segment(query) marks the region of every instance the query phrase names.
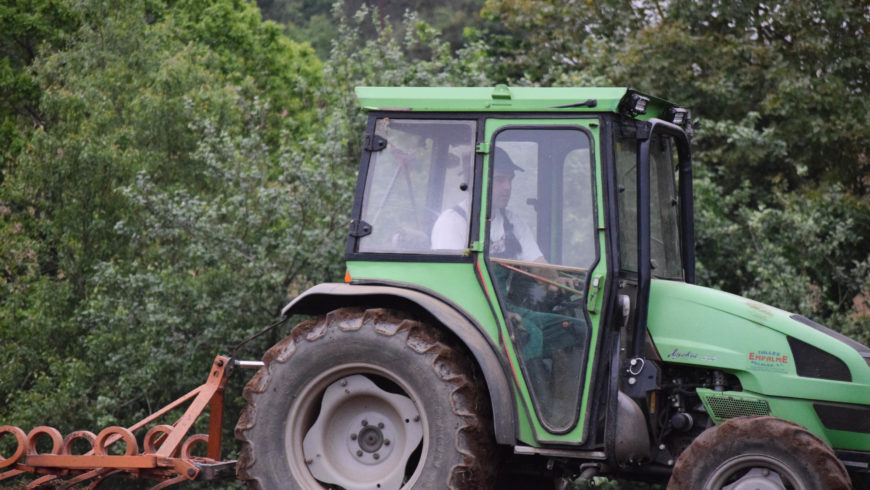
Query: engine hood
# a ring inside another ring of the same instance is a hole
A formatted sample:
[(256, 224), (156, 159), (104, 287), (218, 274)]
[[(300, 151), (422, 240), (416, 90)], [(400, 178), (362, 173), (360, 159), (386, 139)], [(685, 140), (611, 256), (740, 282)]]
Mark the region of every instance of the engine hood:
[(767, 395), (864, 404), (870, 404), (870, 349), (850, 339), (805, 318), (767, 305), (725, 292), (674, 281), (653, 280), (651, 284), (648, 323), (649, 334), (663, 362), (694, 365), (736, 374), (745, 390)]

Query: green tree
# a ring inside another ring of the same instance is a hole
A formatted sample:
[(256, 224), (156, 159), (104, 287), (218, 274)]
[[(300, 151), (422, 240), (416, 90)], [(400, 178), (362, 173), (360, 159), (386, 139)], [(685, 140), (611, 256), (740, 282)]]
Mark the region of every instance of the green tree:
[[(18, 117), (15, 129), (24, 143), (6, 161), (0, 192), (0, 254), (4, 261), (0, 281), (0, 335), (10, 347), (0, 358), (10, 376), (0, 380), (0, 420), (30, 426), (49, 422), (68, 429), (86, 422), (93, 427), (93, 414), (110, 412), (114, 417), (134, 417), (151, 404), (177, 396), (178, 391), (164, 392), (160, 385), (176, 388), (174, 363), (161, 368), (161, 362), (177, 354), (180, 348), (150, 351), (146, 334), (181, 341), (169, 314), (154, 314), (168, 321), (158, 327), (156, 319), (137, 336), (135, 319), (163, 303), (148, 303), (143, 310), (129, 309), (131, 322), (121, 327), (116, 318), (105, 315), (106, 287), (123, 285), (115, 270), (146, 279), (138, 268), (155, 267), (146, 257), (182, 262), (183, 254), (172, 249), (187, 242), (182, 232), (171, 241), (134, 240), (119, 224), (135, 222), (151, 211), (127, 189), (145, 173), (153, 184), (155, 196), (181, 188), (201, 200), (228, 193), (228, 183), (205, 177), (213, 166), (202, 147), (210, 134), (227, 134), (239, 139), (256, 130), (258, 141), (296, 141), (313, 122), (321, 67), (311, 51), (286, 39), (274, 24), (261, 24), (255, 8), (241, 1), (138, 5), (93, 1), (68, 6), (70, 17), (80, 21), (72, 32), (55, 45), (45, 44), (25, 68), (37, 85), (39, 123), (34, 129)], [(281, 173), (279, 152), (250, 155), (251, 164), (270, 179)], [(133, 381), (119, 397), (113, 380), (119, 371), (129, 371)], [(217, 350), (210, 337), (201, 336), (210, 357)], [(220, 22), (229, 38), (218, 39), (212, 31)], [(138, 356), (133, 348), (111, 350), (111, 346), (139, 343)], [(186, 360), (193, 369), (202, 370), (198, 356)], [(282, 72), (266, 80), (263, 73), (270, 68)], [(271, 318), (276, 304), (270, 312), (260, 312), (260, 318)]]
[[(347, 0), (339, 3), (342, 19), (349, 19), (362, 8), (376, 12), (378, 22), (361, 26), (361, 34), (364, 39), (369, 40), (377, 38), (381, 30), (389, 24), (394, 31), (400, 31), (404, 27), (403, 19), (406, 13), (412, 12), (438, 32), (441, 39), (449, 44), (454, 51), (464, 48), (466, 29), (481, 29), (487, 23), (480, 17), (480, 11), (484, 4), (484, 0), (451, 0), (436, 3), (424, 1)], [(328, 59), (332, 41), (338, 34), (338, 28), (332, 13), (334, 0), (257, 0), (265, 18), (287, 25), (287, 33), (294, 39), (301, 42), (310, 42), (321, 59)]]
[(39, 109), (40, 88), (32, 73), (27, 70), (41, 50), (54, 49), (63, 44), (66, 38), (76, 30), (81, 18), (65, 2), (54, 0), (28, 0), (19, 2), (6, 2), (0, 6), (0, 48), (0, 91), (3, 95), (0, 99), (0, 162), (0, 184), (6, 162), (19, 152), (26, 142), (26, 136), (22, 135), (23, 128), (38, 126), (44, 122)]
[(866, 33), (870, 28), (870, 14), (865, 3), (851, 0), (773, 4), (681, 1), (676, 2), (600, 0), (580, 2), (488, 0), (485, 12), (500, 19), (536, 49), (514, 54), (520, 65), (538, 68), (522, 72), (530, 83), (565, 84), (609, 83), (640, 88), (692, 108), (698, 119), (716, 124), (715, 131), (702, 132), (696, 142), (706, 164), (726, 169), (716, 176), (729, 192), (740, 185), (743, 174), (787, 190), (828, 180), (841, 182), (848, 191), (866, 191), (867, 159), (867, 72)]

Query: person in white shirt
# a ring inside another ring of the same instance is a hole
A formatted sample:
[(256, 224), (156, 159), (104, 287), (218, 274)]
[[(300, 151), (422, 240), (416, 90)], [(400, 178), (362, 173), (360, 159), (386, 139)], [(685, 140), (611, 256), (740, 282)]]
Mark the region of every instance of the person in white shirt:
[[(490, 256), (532, 262), (544, 262), (544, 258), (530, 228), (507, 209), (512, 190), (512, 183), (516, 172), (523, 172), (522, 168), (515, 164), (505, 151), (497, 147), (494, 152), (494, 163), (492, 190), (492, 221), (490, 227)], [(431, 249), (436, 250), (460, 250), (466, 248), (469, 207), (469, 201), (464, 201), (441, 213), (434, 225), (431, 235)]]

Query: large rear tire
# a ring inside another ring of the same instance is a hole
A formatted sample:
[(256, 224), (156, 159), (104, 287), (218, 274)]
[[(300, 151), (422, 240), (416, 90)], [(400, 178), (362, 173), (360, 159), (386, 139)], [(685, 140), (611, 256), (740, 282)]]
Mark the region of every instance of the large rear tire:
[(677, 459), (667, 490), (822, 490), (847, 490), (852, 488), (849, 477), (842, 463), (825, 442), (799, 425), (775, 417), (764, 416), (760, 417), (740, 417), (728, 420), (703, 432)]
[(291, 488), (397, 489), (402, 488), (485, 488), (491, 479), (494, 444), (488, 397), (473, 364), (457, 349), (450, 346), (437, 329), (389, 310), (344, 308), (299, 324), (288, 336), (265, 353), (265, 365), (246, 386), (243, 395), (248, 403), (236, 427), (236, 437), (243, 442), (237, 475), (251, 486), (262, 489)]

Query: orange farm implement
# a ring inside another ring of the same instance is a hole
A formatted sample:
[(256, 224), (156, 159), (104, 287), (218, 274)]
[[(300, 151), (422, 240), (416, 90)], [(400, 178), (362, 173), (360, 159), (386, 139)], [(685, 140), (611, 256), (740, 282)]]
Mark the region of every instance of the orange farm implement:
[[(228, 356), (216, 356), (206, 382), (148, 417), (127, 428), (118, 426), (108, 427), (96, 434), (88, 431), (73, 431), (64, 438), (56, 428), (39, 426), (26, 433), (20, 428), (8, 425), (0, 426), (0, 438), (15, 437), (16, 451), (9, 457), (0, 456), (0, 481), (28, 473), (43, 475), (28, 483), (26, 488), (35, 488), (45, 485), (66, 489), (90, 481), (89, 488), (94, 488), (111, 476), (158, 480), (155, 489), (164, 488), (183, 481), (220, 479), (235, 476), (235, 461), (220, 461), (224, 387), (234, 364)], [(187, 435), (205, 408), (209, 407), (209, 434)], [(189, 402), (187, 409), (173, 425), (156, 423), (160, 418)], [(49, 437), (51, 444), (50, 452), (38, 452), (37, 443)], [(206, 444), (206, 457), (192, 456), (193, 446)], [(141, 452), (135, 433), (152, 424), (143, 437)], [(126, 447), (121, 456), (109, 448), (121, 441)], [(73, 454), (83, 443), (91, 447), (82, 454)], [(240, 361), (235, 364), (245, 366), (246, 362)], [(251, 362), (253, 368), (261, 363)]]

